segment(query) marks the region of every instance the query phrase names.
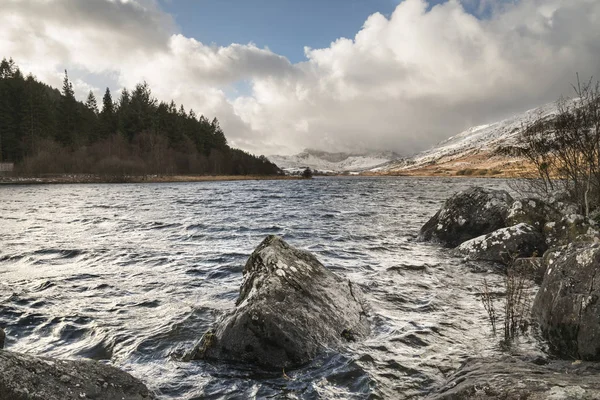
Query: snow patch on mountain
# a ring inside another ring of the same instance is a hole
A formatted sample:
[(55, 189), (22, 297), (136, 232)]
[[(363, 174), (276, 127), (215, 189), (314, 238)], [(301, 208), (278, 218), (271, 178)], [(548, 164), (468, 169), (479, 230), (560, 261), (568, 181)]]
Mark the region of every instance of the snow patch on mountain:
[(391, 161), (400, 158), (397, 154), (390, 152), (354, 153), (331, 153), (323, 151), (311, 149), (307, 149), (297, 155), (287, 156), (274, 155), (267, 158), (288, 173), (297, 173), (307, 168), (324, 173), (342, 173), (359, 172), (371, 169), (375, 167), (387, 164)]
[(504, 147), (517, 145), (518, 138), (524, 127), (540, 118), (552, 118), (557, 112), (557, 107), (554, 102), (513, 116), (498, 122), (472, 127), (441, 142), (429, 149), (409, 158), (390, 162), (386, 165), (373, 168), (372, 172), (387, 172), (416, 169), (436, 163), (446, 163), (472, 155), (483, 153), (492, 153), (498, 149)]

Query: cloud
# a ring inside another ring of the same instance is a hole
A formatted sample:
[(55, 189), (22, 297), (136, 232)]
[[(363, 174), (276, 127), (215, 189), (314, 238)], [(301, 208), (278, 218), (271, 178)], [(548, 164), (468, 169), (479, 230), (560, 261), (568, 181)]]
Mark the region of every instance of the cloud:
[[(389, 19), (377, 13), (372, 15), (353, 39), (339, 39), (324, 49), (306, 49), (307, 62), (294, 67), (304, 72), (301, 79), (277, 78), (255, 80), (254, 95), (234, 101), (236, 113), (262, 131), (271, 130), (273, 137), (282, 143), (348, 150), (373, 147), (411, 153), (473, 125), (492, 121), (556, 99), (562, 93), (566, 92), (577, 70), (583, 76), (597, 75), (600, 65), (597, 37), (600, 33), (600, 2), (585, 0), (555, 1), (522, 1), (517, 4), (506, 4), (484, 20), (467, 13), (460, 2), (451, 0), (430, 8), (424, 0), (407, 0), (399, 4)], [(306, 121), (301, 131), (297, 127), (297, 121)]]
[[(174, 99), (199, 113), (218, 117), (231, 143), (256, 153), (266, 154), (294, 152), (306, 147), (337, 150), (387, 149), (407, 154), (419, 150), (472, 125), (489, 122), (550, 101), (567, 92), (576, 72), (583, 76), (597, 75), (600, 69), (600, 3), (594, 0), (525, 0), (495, 3), (484, 0), (451, 0), (432, 6), (423, 0), (404, 0), (389, 17), (376, 13), (369, 17), (354, 38), (339, 38), (323, 49), (305, 48), (305, 62), (292, 64), (284, 57), (251, 44), (233, 44), (223, 47), (211, 46), (179, 34), (173, 21), (153, 0), (8, 0), (0, 12), (0, 54), (13, 57), (24, 69), (60, 88), (61, 69), (73, 67), (80, 91), (92, 89), (101, 92), (100, 81), (112, 86), (132, 86), (143, 79), (149, 83), (157, 97), (164, 100)], [(239, 82), (249, 83), (250, 92), (233, 95)]]

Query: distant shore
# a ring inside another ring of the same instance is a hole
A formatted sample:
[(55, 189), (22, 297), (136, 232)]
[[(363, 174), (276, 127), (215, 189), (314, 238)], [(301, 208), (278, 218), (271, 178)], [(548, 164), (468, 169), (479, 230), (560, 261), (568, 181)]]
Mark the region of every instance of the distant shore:
[(159, 175), (137, 176), (110, 176), (83, 174), (65, 174), (63, 175), (52, 175), (32, 177), (26, 176), (0, 176), (0, 185), (39, 184), (73, 184), (96, 183), (165, 183), (188, 182), (223, 181), (273, 180), (296, 180), (304, 178), (294, 176), (268, 175)]

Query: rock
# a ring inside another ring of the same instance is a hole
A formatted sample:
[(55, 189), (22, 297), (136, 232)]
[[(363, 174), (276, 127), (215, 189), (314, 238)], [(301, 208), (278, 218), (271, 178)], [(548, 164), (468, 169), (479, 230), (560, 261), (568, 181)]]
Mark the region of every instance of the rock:
[(546, 245), (543, 237), (540, 232), (530, 225), (523, 223), (513, 226), (499, 229), (493, 232), (464, 242), (457, 248), (457, 252), (469, 260), (491, 261), (509, 264), (515, 259), (519, 257), (529, 257), (543, 254), (546, 249)]
[(370, 331), (361, 291), (356, 285), (325, 268), (311, 253), (294, 248), (278, 237), (269, 235), (255, 250), (246, 263), (244, 270), (244, 278), (235, 309), (223, 316), (204, 336), (190, 358), (246, 362), (277, 369), (299, 366), (311, 360), (324, 349), (334, 349), (346, 342), (364, 338)]
[(600, 360), (600, 304), (598, 300), (600, 295), (600, 243), (574, 243), (567, 246), (551, 250), (545, 257), (547, 261), (547, 269), (543, 282), (535, 299), (533, 307), (533, 315), (538, 319), (543, 336), (548, 340), (551, 351), (564, 358), (588, 360)]
[(578, 214), (570, 214), (564, 216), (559, 220), (546, 223), (543, 228), (543, 233), (546, 239), (546, 243), (551, 247), (556, 246), (566, 245), (575, 241), (593, 241), (599, 234), (595, 227), (595, 223)]
[[(84, 398), (91, 398), (99, 400), (110, 400), (119, 399), (132, 400), (153, 399), (157, 398), (141, 382), (129, 374), (114, 367), (102, 364), (95, 361), (81, 361), (63, 360), (39, 357), (2, 350), (0, 356), (0, 399), (21, 400), (72, 400)], [(100, 381), (109, 382), (107, 386), (98, 385)]]
[(509, 211), (507, 219), (507, 226), (516, 225), (520, 223), (525, 223), (532, 226), (541, 232), (547, 222), (559, 220), (562, 216), (559, 210), (553, 206), (539, 199), (533, 198), (526, 198), (520, 200), (514, 201)]
[(513, 199), (506, 191), (486, 189), (479, 187), (473, 187), (467, 190), (457, 193), (448, 199), (443, 206), (421, 229), (419, 237), (422, 240), (428, 240), (438, 241), (449, 247), (456, 247), (465, 241), (491, 232), (506, 226), (506, 222)]
[(2, 350), (4, 348), (6, 336), (5, 332), (2, 327), (1, 329), (0, 327), (0, 350)]
[(574, 363), (566, 361), (525, 360), (509, 356), (505, 356), (494, 359), (473, 359), (469, 361), (453, 375), (445, 385), (426, 398), (432, 400), (497, 400), (522, 399), (535, 400), (560, 399), (600, 399), (600, 365), (595, 363)]

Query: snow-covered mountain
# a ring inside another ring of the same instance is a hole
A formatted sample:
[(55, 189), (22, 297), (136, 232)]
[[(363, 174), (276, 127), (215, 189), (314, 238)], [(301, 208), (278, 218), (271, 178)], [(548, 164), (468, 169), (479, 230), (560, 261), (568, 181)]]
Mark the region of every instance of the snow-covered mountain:
[(422, 169), (429, 166), (466, 167), (479, 163), (483, 155), (490, 161), (505, 161), (505, 157), (495, 155), (495, 151), (503, 147), (509, 147), (515, 145), (523, 128), (535, 120), (541, 118), (550, 118), (558, 112), (555, 102), (513, 116), (504, 120), (489, 124), (472, 127), (441, 142), (427, 150), (405, 159), (393, 161), (387, 164), (371, 169), (372, 172), (386, 173), (408, 171)]
[(308, 167), (319, 172), (328, 173), (359, 172), (371, 169), (375, 167), (390, 163), (390, 161), (398, 159), (398, 155), (392, 152), (351, 153), (331, 153), (323, 151), (311, 149), (307, 149), (298, 154), (290, 156), (284, 156), (274, 155), (267, 158), (288, 173), (299, 173)]
[(450, 175), (471, 174), (484, 175), (488, 174), (514, 176), (527, 169), (527, 165), (522, 158), (499, 155), (497, 150), (501, 148), (509, 148), (517, 144), (518, 138), (524, 127), (536, 120), (552, 118), (558, 111), (555, 102), (517, 114), (498, 122), (472, 127), (441, 142), (429, 149), (411, 157), (401, 158), (395, 153), (389, 152), (355, 154), (341, 153), (330, 153), (309, 149), (293, 156), (272, 156), (268, 158), (288, 173), (300, 173), (307, 167), (325, 173), (350, 173), (383, 174)]

